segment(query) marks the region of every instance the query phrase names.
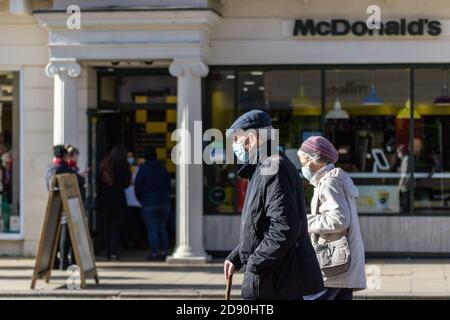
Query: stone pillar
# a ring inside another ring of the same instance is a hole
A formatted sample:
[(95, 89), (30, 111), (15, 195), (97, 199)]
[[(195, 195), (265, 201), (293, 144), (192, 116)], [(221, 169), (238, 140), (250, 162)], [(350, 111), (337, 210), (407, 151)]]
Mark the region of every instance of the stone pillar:
[(190, 163), (184, 163), (177, 165), (176, 178), (176, 212), (177, 218), (176, 231), (177, 243), (175, 252), (166, 260), (170, 263), (203, 263), (207, 261), (208, 257), (204, 249), (203, 242), (203, 164), (194, 164), (194, 154), (201, 153), (201, 141), (197, 141), (196, 147), (194, 151), (194, 121), (202, 121), (202, 103), (201, 78), (208, 74), (208, 67), (199, 59), (185, 59), (173, 61), (169, 68), (171, 75), (177, 77), (177, 129), (188, 130), (191, 136), (192, 144), (187, 140), (177, 142), (181, 156), (186, 159), (190, 159)]
[(54, 112), (53, 137), (53, 144), (70, 144), (78, 146), (78, 93), (76, 79), (81, 73), (81, 66), (77, 63), (75, 59), (59, 59), (57, 60), (51, 60), (47, 65), (45, 71), (47, 76), (54, 77), (54, 104), (53, 108)]

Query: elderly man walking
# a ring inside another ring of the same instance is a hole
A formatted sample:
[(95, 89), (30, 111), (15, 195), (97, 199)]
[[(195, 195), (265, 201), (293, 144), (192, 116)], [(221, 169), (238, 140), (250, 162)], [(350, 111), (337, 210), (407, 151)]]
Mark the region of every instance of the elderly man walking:
[(241, 295), (243, 299), (275, 299), (300, 300), (305, 295), (316, 293), (323, 290), (323, 281), (318, 262), (308, 234), (303, 186), (296, 168), (284, 154), (266, 155), (265, 150), (271, 150), (271, 139), (261, 132), (273, 130), (271, 119), (264, 111), (252, 110), (239, 117), (227, 132), (228, 137), (232, 134), (233, 142), (233, 149), (237, 157), (243, 164), (237, 173), (240, 177), (249, 180), (243, 208), (239, 244), (229, 255), (224, 264), (224, 271), (226, 279), (241, 267), (245, 269)]

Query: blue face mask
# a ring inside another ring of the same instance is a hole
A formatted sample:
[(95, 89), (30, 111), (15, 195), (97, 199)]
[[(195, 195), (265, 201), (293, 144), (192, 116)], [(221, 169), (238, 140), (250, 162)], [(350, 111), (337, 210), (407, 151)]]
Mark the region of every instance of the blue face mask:
[(240, 161), (245, 162), (246, 162), (248, 155), (249, 154), (245, 151), (244, 144), (240, 143), (234, 143), (233, 141), (232, 147), (233, 145), (233, 150), (236, 156)]
[(310, 169), (308, 168), (310, 167), (302, 166), (301, 170), (303, 177), (309, 181), (311, 180), (313, 175)]

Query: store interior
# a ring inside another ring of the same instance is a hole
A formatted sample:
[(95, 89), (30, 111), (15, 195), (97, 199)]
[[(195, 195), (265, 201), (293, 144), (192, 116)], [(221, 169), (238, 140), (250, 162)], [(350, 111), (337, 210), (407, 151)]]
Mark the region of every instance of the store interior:
[[(358, 206), (360, 214), (448, 214), (448, 201), (450, 197), (450, 145), (450, 100), (447, 87), (448, 73), (446, 67), (430, 67), (392, 66), (350, 66), (306, 68), (281, 67), (226, 67), (213, 69), (207, 79), (207, 96), (204, 114), (211, 127), (225, 130), (237, 116), (251, 109), (263, 109), (271, 115), (274, 127), (279, 129), (280, 147), (299, 167), (296, 153), (301, 143), (311, 135), (322, 135), (330, 139), (339, 151), (338, 166), (350, 173), (360, 192)], [(212, 165), (206, 170), (205, 206), (208, 214), (240, 214), (246, 182), (236, 178), (234, 165)], [(312, 187), (304, 180), (305, 189), (308, 201), (312, 194)]]

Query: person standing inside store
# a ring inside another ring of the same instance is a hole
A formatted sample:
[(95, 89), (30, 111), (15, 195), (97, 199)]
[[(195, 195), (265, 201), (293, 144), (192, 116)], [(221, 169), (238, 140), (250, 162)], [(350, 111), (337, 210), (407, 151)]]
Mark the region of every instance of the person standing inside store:
[(143, 220), (141, 213), (141, 205), (136, 197), (134, 189), (135, 189), (134, 185), (135, 179), (140, 167), (140, 163), (138, 164), (133, 152), (129, 151), (127, 154), (128, 163), (130, 164), (132, 175), (132, 183), (126, 190), (127, 209), (126, 218), (123, 225), (122, 236), (122, 242), (126, 249), (148, 249), (145, 223)]
[(399, 164), (396, 171), (400, 172), (399, 187), (399, 199), (401, 212), (408, 213), (410, 212), (410, 196), (411, 180), (409, 175), (410, 171), (408, 148), (404, 144), (400, 144), (396, 149), (396, 153), (399, 160)]
[(146, 258), (149, 260), (164, 260), (168, 255), (169, 246), (168, 231), (168, 222), (171, 208), (170, 203), (170, 176), (166, 168), (157, 158), (155, 147), (148, 147), (145, 152), (145, 163), (140, 167), (135, 180), (135, 193), (141, 205), (141, 212), (147, 228), (148, 237), (150, 248), (150, 255)]
[(271, 118), (264, 111), (253, 110), (244, 114), (235, 121), (227, 132), (227, 138), (233, 138), (233, 150), (242, 165), (238, 172), (239, 177), (249, 180), (242, 212), (239, 244), (228, 256), (224, 263), (224, 273), (226, 280), (237, 270), (244, 268), (245, 272), (241, 292), (242, 298), (248, 300), (273, 299), (292, 300), (301, 300), (304, 295), (316, 293), (323, 289), (323, 282), (317, 259), (309, 238), (306, 219), (306, 210), (303, 186), (295, 166), (283, 153), (272, 155), (266, 150), (275, 150), (270, 139), (272, 126)]
[(415, 183), (414, 194), (415, 200), (419, 201), (421, 207), (431, 207), (431, 202), (433, 198), (432, 178), (433, 174), (438, 170), (436, 162), (430, 154), (429, 152), (424, 152), (423, 140), (419, 138), (414, 138), (413, 143), (413, 148), (415, 173), (425, 173), (428, 175), (423, 179), (416, 179)]
[(303, 142), (298, 152), (303, 177), (309, 181), (314, 187), (314, 192), (311, 204), (311, 213), (307, 217), (308, 229), (320, 263), (326, 289), (317, 294), (305, 296), (304, 300), (352, 300), (354, 289), (361, 290), (366, 288), (365, 265), (365, 257), (364, 246), (361, 234), (355, 199), (359, 196), (358, 190), (348, 174), (341, 169), (335, 167), (338, 157), (338, 153), (334, 146), (325, 138), (318, 136), (312, 136)]
[[(416, 179), (414, 190), (414, 201), (419, 201), (421, 207), (430, 207), (433, 196), (433, 190), (427, 185), (432, 185), (432, 176), (437, 169), (437, 165), (432, 156), (427, 153), (423, 152), (423, 144), (422, 140), (416, 137), (413, 141), (413, 152), (415, 173), (427, 174), (425, 178)], [(411, 177), (411, 169), (407, 147), (403, 143), (397, 147), (397, 157), (401, 160), (398, 169), (401, 175), (399, 181), (399, 187), (400, 207), (402, 212), (407, 213), (411, 212), (411, 195), (410, 191), (413, 184)]]
[(97, 188), (98, 205), (104, 219), (105, 230), (106, 250), (108, 260), (119, 260), (119, 249), (120, 233), (124, 215), (127, 207), (126, 202), (125, 189), (129, 187), (132, 179), (130, 167), (128, 161), (125, 147), (121, 145), (115, 145), (106, 158), (101, 162), (99, 175), (97, 178)]

